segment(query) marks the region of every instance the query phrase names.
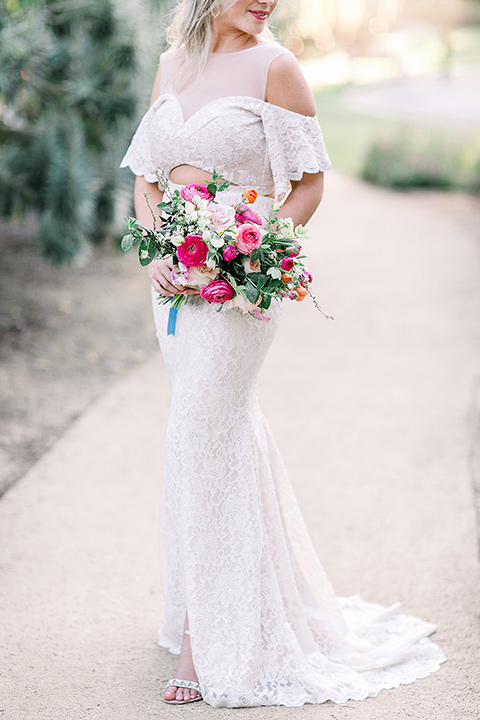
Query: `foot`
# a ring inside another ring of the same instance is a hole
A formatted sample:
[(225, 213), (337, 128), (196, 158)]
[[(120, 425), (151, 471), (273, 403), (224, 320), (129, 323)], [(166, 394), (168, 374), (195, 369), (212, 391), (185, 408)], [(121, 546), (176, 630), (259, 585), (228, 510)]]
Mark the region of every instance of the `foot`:
[[(198, 682), (198, 678), (193, 663), (190, 642), (190, 636), (184, 633), (180, 656), (174, 676), (175, 678)], [(165, 700), (170, 701), (174, 700), (189, 701), (201, 696), (198, 691), (191, 689), (173, 686), (169, 686), (164, 693)]]

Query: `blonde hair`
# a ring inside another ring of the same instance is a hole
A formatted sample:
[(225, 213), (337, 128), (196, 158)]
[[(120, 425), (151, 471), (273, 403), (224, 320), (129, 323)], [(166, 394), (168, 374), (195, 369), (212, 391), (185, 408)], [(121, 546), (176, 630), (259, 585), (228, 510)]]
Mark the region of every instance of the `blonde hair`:
[[(181, 0), (173, 11), (172, 18), (167, 29), (167, 40), (170, 46), (179, 48), (181, 54), (174, 85), (177, 89), (181, 89), (201, 73), (207, 61), (211, 46), (212, 38), (212, 22), (214, 17), (218, 17), (235, 4), (236, 0)], [(259, 36), (262, 41), (273, 40), (273, 33), (266, 27)]]

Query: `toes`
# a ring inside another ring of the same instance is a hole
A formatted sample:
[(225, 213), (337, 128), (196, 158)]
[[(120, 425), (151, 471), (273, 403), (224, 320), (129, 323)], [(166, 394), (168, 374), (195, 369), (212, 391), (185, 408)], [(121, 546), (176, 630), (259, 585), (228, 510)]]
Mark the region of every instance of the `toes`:
[(165, 690), (164, 696), (166, 700), (171, 700), (175, 699), (177, 690), (176, 686), (169, 686), (166, 691)]

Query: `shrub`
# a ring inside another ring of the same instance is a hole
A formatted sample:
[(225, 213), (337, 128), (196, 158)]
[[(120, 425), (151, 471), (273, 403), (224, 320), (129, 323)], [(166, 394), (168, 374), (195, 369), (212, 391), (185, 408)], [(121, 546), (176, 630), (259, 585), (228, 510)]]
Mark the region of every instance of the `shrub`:
[(468, 143), (455, 141), (443, 131), (436, 131), (426, 128), (403, 127), (392, 137), (375, 141), (368, 150), (362, 173), (363, 178), (372, 183), (399, 189), (416, 188), (459, 189), (474, 192), (480, 191), (480, 142), (471, 139)]
[(136, 109), (136, 51), (130, 31), (117, 19), (111, 0), (84, 0), (80, 3), (59, 3), (46, 0), (33, 0), (29, 3), (12, 1), (0, 9), (0, 214), (7, 217), (18, 217), (28, 210), (35, 210), (39, 216), (38, 246), (40, 253), (54, 263), (70, 261), (114, 231), (119, 202), (126, 195), (120, 191), (125, 177), (118, 168), (120, 151), (127, 143)]

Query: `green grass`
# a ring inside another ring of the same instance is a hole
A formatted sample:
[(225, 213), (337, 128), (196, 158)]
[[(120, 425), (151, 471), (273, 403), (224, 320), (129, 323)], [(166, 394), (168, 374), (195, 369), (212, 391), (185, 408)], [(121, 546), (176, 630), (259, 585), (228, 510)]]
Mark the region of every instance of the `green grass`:
[(368, 115), (352, 110), (344, 101), (345, 92), (349, 86), (337, 86), (319, 90), (314, 93), (318, 112), (318, 116), (332, 163), (337, 168), (351, 174), (361, 175), (368, 151), (373, 143), (380, 136), (384, 137), (393, 134), (398, 130), (400, 123), (395, 121)]
[(315, 97), (319, 119), (333, 166), (347, 173), (357, 175), (377, 184), (396, 188), (431, 187), (456, 188), (478, 193), (480, 186), (480, 140), (478, 131), (469, 127), (448, 122), (431, 124), (424, 120), (401, 121), (362, 113), (350, 107), (344, 99), (349, 86), (335, 86), (316, 91)]
[(450, 32), (450, 40), (452, 49), (452, 53), (451, 57), (453, 66), (480, 65), (480, 27), (473, 25), (455, 29)]

